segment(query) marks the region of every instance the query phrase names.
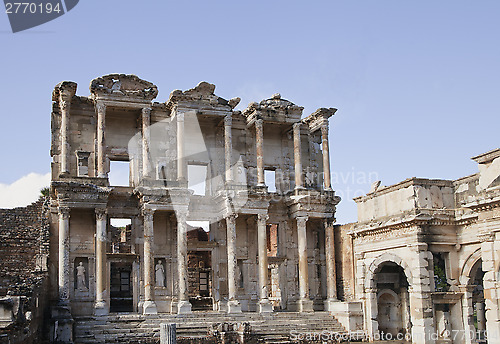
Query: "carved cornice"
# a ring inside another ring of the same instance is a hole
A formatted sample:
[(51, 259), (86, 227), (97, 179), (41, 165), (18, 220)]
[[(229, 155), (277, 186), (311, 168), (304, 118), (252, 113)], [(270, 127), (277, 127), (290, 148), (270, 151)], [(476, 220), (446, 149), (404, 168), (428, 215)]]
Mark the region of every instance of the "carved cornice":
[(75, 82), (69, 81), (63, 81), (56, 85), (53, 91), (52, 96), (52, 101), (56, 102), (60, 102), (62, 100), (70, 101), (73, 96), (75, 96), (77, 88), (77, 84)]
[(324, 130), (328, 130), (328, 119), (336, 113), (337, 109), (333, 108), (320, 108), (307, 117), (301, 121), (306, 124), (309, 128), (311, 132), (313, 132), (319, 129)]
[(110, 74), (92, 80), (90, 86), (90, 91), (94, 98), (105, 97), (111, 96), (112, 97), (124, 97), (148, 100), (152, 100), (157, 96), (158, 92), (157, 86), (134, 75), (118, 74)]
[(499, 157), (500, 157), (500, 148), (497, 148), (485, 153), (472, 157), (471, 159), (480, 164), (484, 164), (490, 162), (495, 159)]
[(229, 101), (214, 94), (215, 89), (215, 85), (204, 81), (202, 81), (195, 87), (186, 91), (176, 90), (172, 91), (166, 104), (167, 109), (173, 109), (179, 103), (194, 103), (216, 108), (219, 107), (226, 111), (231, 111), (235, 107), (236, 107), (240, 100), (239, 98), (233, 98)]
[(454, 182), (450, 180), (430, 179), (417, 178), (413, 177), (414, 178), (409, 178), (399, 183), (391, 185), (392, 186), (382, 187), (378, 189), (374, 192), (366, 194), (366, 195), (354, 198), (352, 199), (357, 203), (363, 202), (365, 201), (379, 196), (385, 194), (401, 189), (406, 188), (410, 186), (428, 186), (449, 187), (453, 188)]
[(255, 119), (260, 118), (264, 119), (265, 122), (284, 123), (294, 123), (300, 120), (302, 114), (303, 108), (285, 99), (281, 98), (281, 94), (275, 94), (271, 98), (262, 100), (260, 103), (252, 102), (241, 114), (246, 118), (247, 124), (251, 124)]

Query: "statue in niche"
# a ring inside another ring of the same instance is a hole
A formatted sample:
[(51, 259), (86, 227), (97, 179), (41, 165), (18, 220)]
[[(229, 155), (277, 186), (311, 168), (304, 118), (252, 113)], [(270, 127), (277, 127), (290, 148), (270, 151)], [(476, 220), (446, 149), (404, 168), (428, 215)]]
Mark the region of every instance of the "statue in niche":
[(76, 269), (77, 269), (77, 289), (80, 291), (87, 291), (85, 274), (86, 270), (84, 266), (83, 267), (83, 262), (79, 262), (79, 264)]
[(156, 286), (159, 287), (165, 287), (165, 272), (164, 267), (161, 260), (159, 260), (155, 267), (156, 282)]

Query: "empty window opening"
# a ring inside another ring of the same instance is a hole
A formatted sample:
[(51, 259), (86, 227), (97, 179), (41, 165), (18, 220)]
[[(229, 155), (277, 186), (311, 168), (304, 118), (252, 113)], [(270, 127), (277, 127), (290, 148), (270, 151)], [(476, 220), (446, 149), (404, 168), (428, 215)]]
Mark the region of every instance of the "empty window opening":
[(108, 175), (110, 186), (130, 186), (130, 161), (110, 161), (110, 170)]
[(88, 169), (89, 164), (89, 160), (90, 152), (80, 151), (76, 151), (77, 161), (78, 166), (77, 167), (77, 175), (80, 177), (89, 175), (89, 167)]
[(206, 196), (206, 189), (207, 169), (208, 169), (206, 165), (188, 165), (188, 188), (194, 191), (194, 195), (199, 195)]
[(266, 184), (268, 188), (268, 192), (272, 192), (272, 193), (276, 192), (276, 172), (273, 170), (265, 170), (265, 184)]
[(111, 218), (110, 221), (109, 231), (108, 231), (110, 238), (110, 246), (108, 252), (115, 253), (131, 253), (131, 219), (123, 218)]
[(267, 253), (268, 257), (277, 257), (278, 255), (278, 224), (268, 224), (266, 228), (267, 244)]

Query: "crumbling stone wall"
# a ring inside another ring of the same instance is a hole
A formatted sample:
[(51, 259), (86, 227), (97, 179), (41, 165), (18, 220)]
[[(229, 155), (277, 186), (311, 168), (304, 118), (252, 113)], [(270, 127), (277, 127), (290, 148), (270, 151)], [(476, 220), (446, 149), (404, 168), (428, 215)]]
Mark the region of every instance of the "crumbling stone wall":
[(11, 209), (0, 209), (0, 295), (5, 300), (11, 300), (13, 305), (12, 310), (14, 321), (10, 326), (0, 329), (0, 341), (7, 341), (11, 343), (33, 343), (41, 338), (41, 328), (43, 324), (45, 301), (44, 295), (48, 289), (47, 268), (47, 261), (49, 250), (49, 224), (46, 212), (47, 208), (46, 200), (42, 198), (29, 206)]
[(352, 301), (354, 298), (354, 273), (353, 250), (351, 237), (348, 233), (353, 229), (354, 223), (339, 225), (335, 226), (335, 255), (336, 267), (337, 289), (338, 299), (345, 301)]

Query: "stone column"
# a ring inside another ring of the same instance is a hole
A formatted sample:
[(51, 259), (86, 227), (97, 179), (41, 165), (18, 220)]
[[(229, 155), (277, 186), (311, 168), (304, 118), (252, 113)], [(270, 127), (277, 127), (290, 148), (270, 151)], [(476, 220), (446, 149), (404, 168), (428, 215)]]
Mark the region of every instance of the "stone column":
[(144, 295), (143, 314), (157, 314), (157, 308), (154, 300), (155, 298), (154, 272), (153, 274), (154, 266), (153, 246), (154, 232), (154, 209), (143, 209), (144, 225), (144, 241), (143, 248), (144, 252), (143, 257), (144, 261), (143, 265), (144, 273)]
[(259, 295), (260, 299), (259, 304), (259, 312), (264, 313), (273, 312), (273, 307), (269, 300), (268, 293), (268, 267), (267, 244), (267, 222), (268, 218), (269, 218), (267, 214), (258, 214), (257, 217), (258, 245), (259, 278)]
[(232, 214), (226, 217), (227, 237), (226, 243), (227, 247), (228, 273), (228, 291), (229, 295), (228, 306), (228, 313), (241, 313), (241, 308), (240, 304), (237, 299), (236, 295), (237, 291), (237, 271), (236, 248), (236, 219), (237, 215)]
[(185, 146), (184, 142), (185, 138), (184, 114), (178, 111), (176, 116), (177, 118), (177, 180), (180, 182), (185, 182), (187, 178), (187, 167), (185, 157)]
[(233, 172), (231, 167), (232, 161), (232, 117), (230, 114), (225, 116), (224, 121), (224, 128), (225, 150), (225, 174), (226, 182), (229, 183), (233, 181)]
[(257, 170), (257, 176), (258, 186), (265, 186), (264, 171), (263, 145), (264, 138), (263, 135), (263, 121), (264, 120), (260, 119), (255, 120), (256, 138), (256, 148)]
[(107, 292), (106, 288), (107, 280), (107, 259), (106, 252), (107, 230), (107, 220), (106, 209), (102, 208), (95, 208), (96, 220), (96, 246), (95, 250), (96, 266), (96, 295), (94, 312), (96, 316), (106, 315), (109, 311), (106, 302)]
[(107, 176), (106, 169), (106, 154), (105, 131), (105, 125), (106, 105), (99, 101), (97, 101), (95, 105), (97, 112), (97, 176), (100, 178), (104, 178)]
[(328, 124), (328, 120), (326, 120), (321, 124), (322, 146), (323, 161), (324, 181), (324, 186), (325, 190), (331, 190), (331, 180), (330, 172), (329, 149), (329, 142), (328, 135), (329, 129)]
[(61, 90), (59, 104), (61, 111), (61, 117), (60, 140), (61, 153), (60, 170), (60, 175), (69, 175), (69, 124), (70, 110), (71, 100), (72, 94)]
[(293, 131), (294, 153), (294, 159), (295, 165), (294, 163), (295, 171), (294, 169), (295, 177), (295, 189), (303, 188), (303, 176), (301, 156), (301, 136), (300, 132), (301, 126), (301, 122), (296, 122), (298, 123), (293, 124)]
[(307, 235), (306, 226), (308, 218), (307, 216), (299, 216), (296, 218), (297, 224), (298, 242), (299, 264), (299, 289), (298, 312), (313, 312), (313, 301), (309, 297), (308, 265), (307, 244)]
[(326, 259), (327, 281), (327, 299), (325, 302), (325, 309), (329, 311), (333, 310), (332, 303), (337, 302), (336, 277), (335, 254), (334, 225), (333, 224), (333, 219), (327, 219), (325, 222), (325, 253)]
[(143, 108), (142, 111), (142, 161), (143, 177), (151, 177), (151, 165), (150, 144), (150, 132), (151, 118), (150, 114), (151, 112), (151, 108)]
[(70, 282), (69, 278), (70, 274), (69, 245), (69, 234), (70, 230), (69, 226), (70, 208), (66, 207), (59, 207), (58, 211), (59, 213), (59, 226), (58, 230), (59, 240), (58, 244), (59, 256), (58, 279), (59, 301), (61, 305), (69, 305), (69, 298)]
[(487, 228), (486, 233), (480, 235), (479, 237), (481, 241), (481, 251), (482, 269), (484, 272), (483, 282), (485, 306), (484, 310), (486, 321), (486, 329), (489, 338), (498, 338), (500, 335), (500, 321), (499, 306), (498, 302), (500, 297), (497, 285), (497, 266), (495, 259), (498, 255), (498, 250), (495, 249), (495, 233), (489, 232), (494, 229), (497, 224), (493, 223), (485, 223), (483, 226)]
[(179, 282), (178, 284), (179, 292), (178, 301), (178, 314), (186, 314), (191, 313), (191, 306), (188, 295), (188, 279), (187, 262), (188, 258), (187, 245), (187, 222), (186, 224), (187, 214), (179, 211), (176, 213), (177, 219), (177, 251), (178, 273)]

